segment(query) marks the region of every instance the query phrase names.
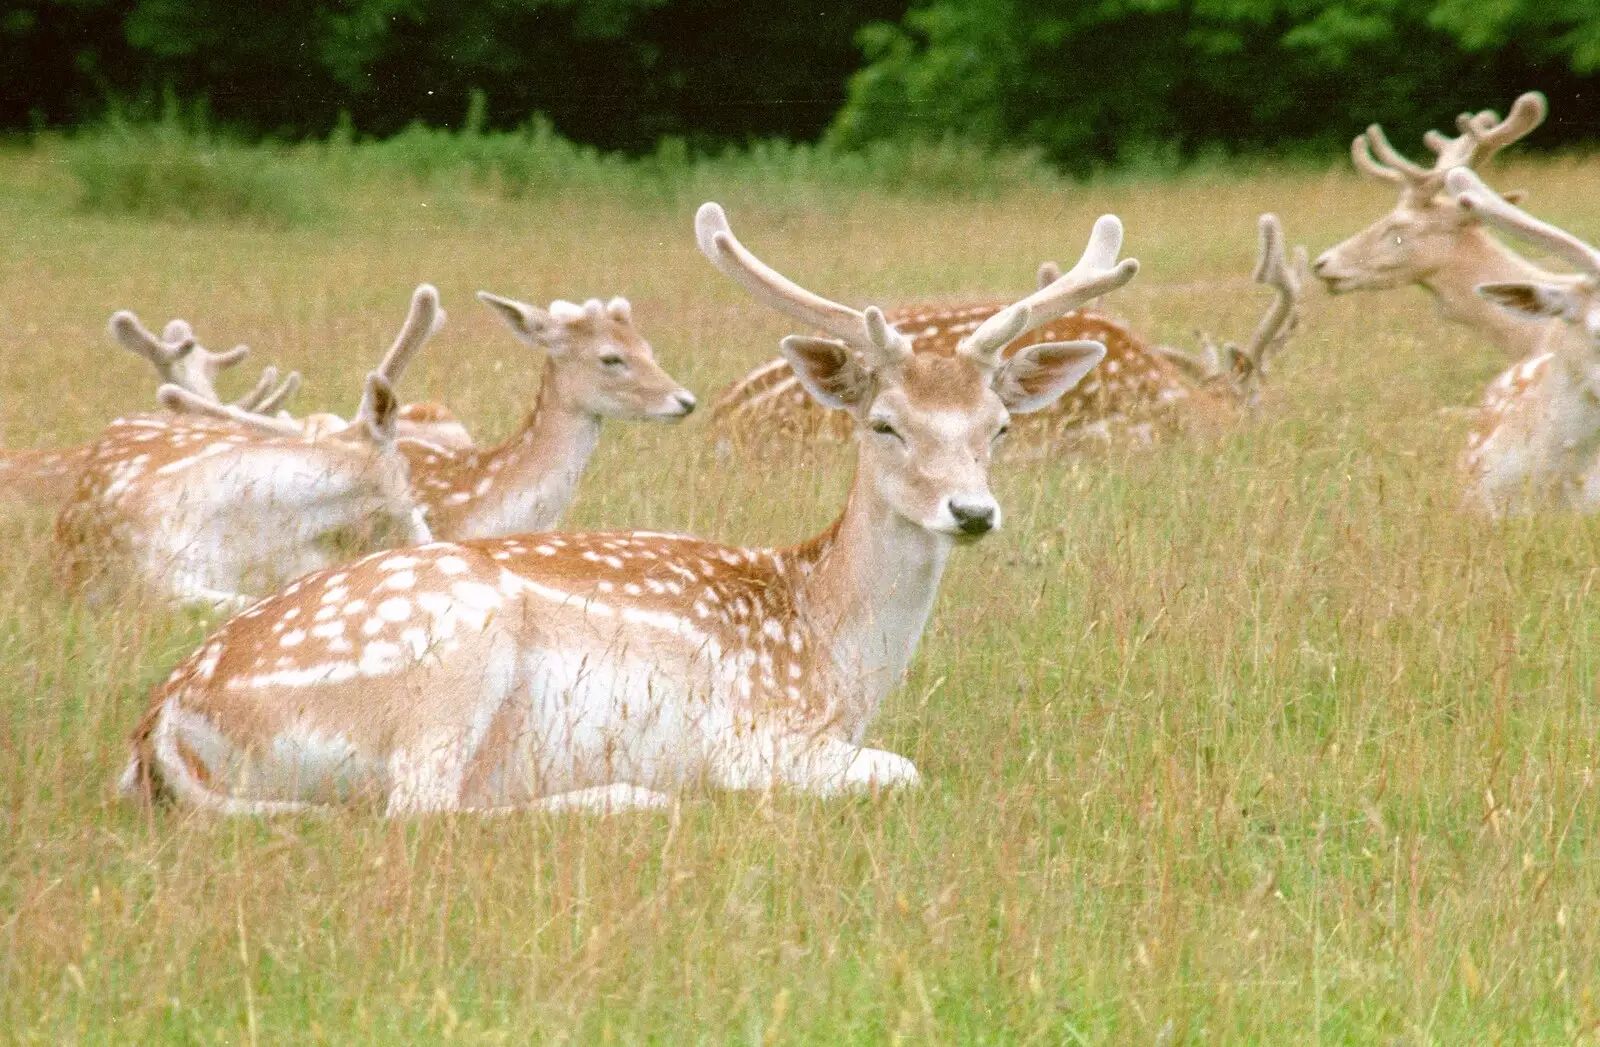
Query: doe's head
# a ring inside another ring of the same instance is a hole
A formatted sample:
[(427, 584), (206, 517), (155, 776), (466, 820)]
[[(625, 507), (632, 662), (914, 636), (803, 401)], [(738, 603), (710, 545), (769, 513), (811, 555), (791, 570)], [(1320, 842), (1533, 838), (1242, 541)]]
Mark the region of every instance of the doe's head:
[(545, 350), (551, 363), (546, 379), (555, 383), (556, 393), (579, 410), (601, 418), (676, 420), (688, 416), (696, 407), (696, 396), (676, 382), (655, 360), (650, 344), (635, 327), (629, 302), (618, 296), (605, 303), (593, 298), (580, 305), (557, 299), (546, 309), (481, 291), (477, 297), (493, 309), (522, 341)]
[(715, 265), (776, 310), (826, 332), (826, 336), (792, 335), (782, 339), (781, 348), (807, 393), (825, 407), (847, 411), (857, 424), (860, 477), (901, 517), (926, 530), (958, 539), (975, 539), (1000, 526), (1002, 510), (990, 490), (988, 472), (993, 446), (1005, 433), (1010, 415), (1040, 410), (1074, 387), (1105, 355), (1104, 345), (1089, 341), (1038, 343), (1005, 357), (1005, 348), (1024, 334), (1125, 283), (1138, 271), (1135, 260), (1116, 261), (1122, 238), (1121, 224), (1114, 216), (1102, 216), (1078, 265), (1026, 298), (994, 314), (962, 342), (954, 356), (913, 352), (908, 338), (889, 324), (876, 306), (860, 311), (825, 299), (788, 280), (752, 254), (733, 235), (721, 207), (708, 202), (696, 217), (699, 247)]

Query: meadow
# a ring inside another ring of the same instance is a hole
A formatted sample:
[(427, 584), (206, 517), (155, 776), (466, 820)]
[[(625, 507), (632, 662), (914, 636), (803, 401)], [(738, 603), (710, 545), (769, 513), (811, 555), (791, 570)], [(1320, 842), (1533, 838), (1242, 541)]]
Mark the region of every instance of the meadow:
[[(666, 813), (382, 821), (369, 812), (237, 821), (117, 803), (111, 789), (148, 690), (205, 633), (203, 619), (72, 605), (50, 581), (50, 514), (11, 510), (0, 522), (0, 1040), (21, 1043), (1381, 1043), (1571, 1043), (1600, 1039), (1600, 799), (1597, 795), (1600, 529), (1585, 519), (1546, 517), (1491, 525), (1458, 512), (1454, 463), (1481, 388), (1507, 361), (1468, 330), (1442, 326), (1418, 290), (1332, 298), (1310, 288), (1301, 333), (1277, 363), (1259, 416), (1214, 439), (1174, 439), (1152, 451), (996, 464), (1005, 530), (957, 555), (907, 683), (887, 704), (868, 741), (911, 757), (926, 779), (917, 791), (860, 799), (688, 792)], [(966, 194), (688, 177), (647, 192), (596, 184), (506, 192), (474, 182), (352, 175), (306, 217), (281, 223), (93, 211), (60, 150), (0, 153), (0, 431), (10, 447), (87, 440), (113, 415), (152, 406), (151, 375), (104, 334), (110, 312), (131, 307), (152, 327), (183, 315), (213, 350), (247, 341), (255, 358), (306, 373), (295, 409), (354, 411), (361, 377), (388, 343), (417, 281), (437, 283), (451, 321), (405, 377), (404, 397), (446, 400), (483, 441), (507, 433), (531, 403), (540, 366), (471, 295), (480, 288), (533, 301), (624, 293), (666, 368), (705, 400), (773, 350), (789, 326), (712, 270), (692, 246), (692, 209), (714, 192), (746, 243), (809, 287), (857, 304), (1024, 294), (1041, 259), (1075, 260), (1096, 214), (1119, 213), (1143, 273), (1106, 305), (1147, 336), (1192, 346), (1194, 327), (1242, 337), (1263, 305), (1248, 281), (1257, 212), (1271, 208), (1314, 254), (1377, 216), (1393, 199), (1331, 156), (1327, 168), (1222, 169)], [(744, 544), (787, 544), (822, 528), (843, 503), (850, 450), (718, 461), (703, 412), (680, 426), (610, 426), (565, 525), (673, 528)], [(1493, 184), (1531, 189), (1530, 210), (1597, 240), (1593, 162), (1557, 157), (1505, 165)]]

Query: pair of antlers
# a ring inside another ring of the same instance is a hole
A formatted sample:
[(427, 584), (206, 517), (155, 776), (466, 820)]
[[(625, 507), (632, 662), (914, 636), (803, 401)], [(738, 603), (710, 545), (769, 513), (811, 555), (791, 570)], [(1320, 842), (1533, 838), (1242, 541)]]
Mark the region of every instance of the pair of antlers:
[[(164, 383), (178, 386), (206, 401), (221, 402), (215, 387), (216, 376), (247, 358), (251, 350), (243, 344), (221, 353), (213, 353), (197, 343), (192, 327), (181, 318), (169, 321), (160, 339), (144, 327), (135, 314), (122, 309), (112, 315), (109, 325), (110, 334), (120, 345), (150, 361)], [(277, 367), (267, 366), (263, 371), (255, 387), (230, 405), (244, 412), (267, 414), (274, 412), (298, 390), (301, 380), (298, 372), (292, 372), (279, 383)]]
[(1472, 171), (1463, 166), (1448, 172), (1445, 186), (1461, 208), (1476, 214), (1484, 221), (1543, 249), (1569, 263), (1591, 281), (1600, 280), (1600, 251), (1566, 231), (1535, 218), (1491, 189)]
[(1275, 295), (1244, 347), (1228, 340), (1218, 345), (1209, 335), (1201, 334), (1202, 351), (1192, 354), (1172, 347), (1158, 346), (1156, 350), (1193, 378), (1202, 382), (1226, 380), (1233, 394), (1252, 407), (1259, 395), (1260, 379), (1267, 374), (1270, 361), (1299, 327), (1298, 309), (1307, 270), (1307, 251), (1297, 244), (1290, 259), (1280, 221), (1274, 213), (1263, 213), (1258, 220), (1259, 249), (1252, 281), (1272, 289)]
[(1404, 157), (1389, 142), (1379, 124), (1372, 124), (1352, 141), (1352, 159), (1357, 168), (1370, 176), (1393, 183), (1430, 197), (1444, 187), (1446, 175), (1452, 168), (1473, 167), (1486, 161), (1539, 126), (1547, 116), (1547, 101), (1540, 92), (1527, 92), (1518, 97), (1504, 121), (1490, 109), (1475, 114), (1463, 113), (1457, 117), (1458, 136), (1450, 138), (1433, 129), (1424, 134), (1424, 143), (1436, 154), (1432, 168), (1426, 168)]
[[(695, 226), (698, 247), (716, 267), (779, 312), (821, 330), (862, 355), (872, 369), (895, 368), (912, 354), (911, 341), (889, 323), (876, 305), (857, 310), (822, 297), (794, 283), (761, 261), (734, 237), (721, 205), (708, 202), (697, 211)], [(1097, 220), (1087, 246), (1077, 264), (1065, 274), (1055, 276), (1052, 268), (1041, 267), (1041, 277), (1054, 277), (1029, 296), (996, 312), (960, 343), (957, 352), (985, 370), (997, 370), (1005, 347), (1020, 337), (1099, 296), (1125, 285), (1140, 268), (1136, 259), (1116, 260), (1123, 240), (1123, 228), (1116, 216), (1106, 215)]]
[[(446, 312), (440, 307), (438, 291), (431, 284), (421, 284), (414, 291), (407, 317), (399, 333), (377, 368), (367, 376), (357, 418), (375, 418), (393, 411), (384, 411), (384, 405), (397, 405), (394, 389), (412, 359), (446, 321)], [(237, 404), (226, 404), (199, 395), (181, 384), (171, 383), (160, 386), (157, 396), (171, 410), (208, 416), (237, 423), (269, 435), (308, 438), (320, 435), (328, 428), (306, 421), (282, 418), (256, 413)]]

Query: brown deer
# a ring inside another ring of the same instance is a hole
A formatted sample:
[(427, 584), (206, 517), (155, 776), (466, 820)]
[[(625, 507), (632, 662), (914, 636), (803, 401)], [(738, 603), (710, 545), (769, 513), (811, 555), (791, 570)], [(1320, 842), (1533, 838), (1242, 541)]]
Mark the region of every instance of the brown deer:
[[(144, 327), (131, 311), (113, 313), (108, 330), (117, 343), (149, 361), (164, 383), (173, 384), (205, 400), (221, 402), (214, 384), (220, 373), (242, 361), (250, 351), (243, 344), (221, 353), (212, 353), (197, 342), (190, 324), (178, 318), (169, 322), (159, 339)], [(72, 492), (79, 471), (87, 460), (92, 444), (40, 449), (0, 448), (0, 496), (28, 506), (59, 506)], [(276, 367), (265, 367), (255, 387), (232, 405), (243, 411), (269, 414), (277, 410), (299, 387), (300, 375), (291, 372), (280, 384)]]
[[(1233, 415), (1237, 407), (1255, 408), (1269, 359), (1281, 349), (1298, 324), (1298, 305), (1303, 283), (1304, 251), (1298, 248), (1293, 262), (1285, 257), (1283, 233), (1276, 215), (1263, 214), (1259, 221), (1260, 248), (1253, 280), (1274, 290), (1274, 300), (1247, 344), (1225, 343), (1221, 350), (1204, 334), (1201, 354), (1148, 344), (1118, 320), (1094, 311), (1070, 311), (1011, 343), (1007, 352), (1017, 352), (1034, 342), (1088, 339), (1104, 343), (1107, 353), (1101, 367), (1047, 409), (1019, 418), (1010, 443), (1037, 452), (1128, 437), (1135, 443), (1147, 442), (1159, 431), (1197, 422), (1203, 429)], [(846, 439), (852, 428), (848, 413), (823, 409), (807, 393), (787, 358), (779, 357), (761, 365), (720, 393), (713, 407), (713, 423), (722, 451), (738, 444), (764, 448), (776, 440)], [(889, 311), (885, 316), (912, 341), (913, 351), (948, 355), (1002, 304), (912, 306)], [(1060, 272), (1048, 262), (1039, 269), (1039, 286), (1048, 286)]]
[(302, 423), (252, 414), (233, 406), (217, 404), (175, 384), (161, 387), (162, 403), (185, 412), (130, 417), (114, 421), (94, 445), (56, 524), (57, 573), (69, 587), (97, 595), (129, 583), (165, 603), (233, 609), (288, 577), (379, 548), (432, 538), (408, 483), (406, 462), (395, 447), (398, 405), (392, 389), (406, 365), (442, 322), (436, 290), (425, 284), (416, 290), (405, 326), (377, 371), (367, 377), (362, 402), (352, 425), (334, 416)]
[(1560, 281), (1502, 244), (1484, 229), (1476, 212), (1457, 207), (1444, 191), (1447, 172), (1456, 167), (1480, 168), (1502, 150), (1529, 134), (1543, 122), (1548, 107), (1542, 94), (1533, 91), (1519, 96), (1504, 121), (1490, 110), (1458, 116), (1458, 135), (1452, 138), (1431, 130), (1424, 139), (1436, 159), (1430, 168), (1412, 162), (1395, 150), (1377, 123), (1352, 141), (1352, 158), (1357, 170), (1400, 189), (1396, 207), (1367, 227), (1319, 255), (1311, 269), (1332, 294), (1395, 288), (1414, 283), (1432, 295), (1443, 316), (1478, 330), (1510, 354), (1522, 358), (1538, 348), (1545, 335), (1545, 325), (1501, 310), (1476, 292), (1477, 286), (1490, 281)]
[(122, 790), (231, 814), (267, 813), (368, 799), (390, 813), (652, 805), (685, 783), (737, 789), (787, 786), (820, 794), (916, 784), (917, 769), (902, 756), (861, 744), (881, 704), (912, 658), (951, 550), (999, 527), (1002, 513), (987, 484), (990, 449), (1009, 417), (1042, 409), (1083, 377), (1105, 354), (1096, 342), (1035, 343), (1007, 358), (1006, 343), (1132, 278), (1138, 263), (1117, 260), (1121, 223), (1103, 217), (1073, 271), (978, 326), (952, 355), (919, 352), (875, 307), (859, 312), (802, 289), (761, 263), (735, 239), (719, 206), (706, 204), (696, 218), (697, 241), (715, 265), (782, 313), (830, 336), (784, 338), (782, 350), (810, 394), (851, 417), (861, 432), (855, 482), (841, 517), (813, 539), (786, 549), (739, 548), (654, 532), (547, 534), (426, 545), (311, 574), (227, 622), (157, 688), (134, 736)]
[(1487, 282), (1477, 288), (1482, 297), (1515, 314), (1549, 320), (1541, 351), (1507, 370), (1491, 383), (1462, 461), (1469, 505), (1494, 517), (1548, 508), (1588, 512), (1600, 508), (1600, 251), (1561, 229), (1546, 224), (1498, 196), (1470, 171), (1462, 167), (1451, 172), (1446, 183), (1458, 206), (1481, 221), (1543, 249), (1577, 268), (1579, 276), (1554, 280), (1511, 280)]
[(581, 305), (558, 300), (545, 309), (480, 291), (478, 298), (496, 311), (520, 340), (545, 352), (543, 376), (533, 408), (520, 428), (500, 444), (484, 448), (452, 449), (403, 440), (398, 447), (408, 461), (415, 497), (427, 507), (430, 527), (437, 538), (458, 539), (512, 534), (552, 528), (570, 503), (607, 419), (679, 420), (695, 410), (696, 398), (667, 374), (655, 360), (651, 347), (634, 325), (631, 307), (625, 298), (591, 299)]

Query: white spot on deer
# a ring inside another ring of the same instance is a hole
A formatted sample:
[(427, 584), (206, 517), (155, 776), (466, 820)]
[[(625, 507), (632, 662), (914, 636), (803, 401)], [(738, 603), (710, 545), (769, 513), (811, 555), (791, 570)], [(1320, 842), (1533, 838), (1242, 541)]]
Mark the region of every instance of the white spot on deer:
[(367, 636), (374, 636), (383, 631), (388, 626), (384, 619), (377, 617), (370, 617), (363, 622), (362, 629), (362, 633)]
[(297, 646), (303, 642), (307, 635), (305, 631), (296, 629), (282, 635), (279, 641), (281, 647), (289, 648)]
[(289, 607), (282, 616), (284, 621), (289, 621), (298, 617), (300, 613), (300, 608), (296, 607)]
[(325, 622), (339, 614), (340, 608), (332, 604), (326, 604), (319, 608), (313, 618), (319, 622)]
[(465, 491), (457, 491), (446, 497), (446, 503), (450, 505), (460, 505), (472, 499), (472, 493)]
[(623, 562), (619, 557), (608, 555), (603, 558), (606, 565), (614, 569), (621, 569), (623, 566)]
[(345, 624), (341, 621), (335, 620), (320, 623), (311, 628), (311, 635), (326, 639), (337, 637), (342, 635), (345, 629)]
[(367, 601), (361, 597), (351, 601), (342, 608), (342, 614), (349, 616), (353, 616), (364, 612), (368, 605)]
[(404, 664), (401, 649), (398, 645), (384, 641), (374, 641), (365, 645), (362, 651), (359, 664), (361, 674), (369, 677), (387, 675), (398, 670)]
[(455, 599), (470, 609), (482, 612), (495, 609), (503, 605), (503, 598), (493, 587), (479, 582), (461, 581), (451, 584), (451, 594)]
[(637, 596), (642, 595), (642, 589), (638, 584), (630, 582), (623, 585), (623, 590), (626, 595), (633, 596)]
[(447, 555), (438, 559), (435, 566), (441, 573), (452, 576), (467, 573), (469, 569), (467, 562), (459, 556)]
[(382, 589), (397, 590), (401, 591), (413, 588), (416, 582), (416, 575), (414, 571), (408, 570), (403, 570), (386, 577), (378, 587)]
[(213, 676), (221, 657), (223, 648), (221, 644), (214, 642), (207, 647), (196, 668), (196, 674), (203, 680), (210, 680)]
[(336, 585), (329, 588), (325, 591), (320, 601), (325, 604), (335, 604), (342, 603), (347, 597), (349, 592), (348, 588)]
[(402, 622), (410, 618), (412, 611), (412, 604), (407, 598), (393, 597), (383, 601), (376, 607), (376, 612), (379, 617), (391, 622)]
[(430, 639), (427, 630), (415, 627), (404, 629), (401, 635), (402, 641), (410, 648), (414, 658), (419, 659), (426, 654), (430, 646)]

